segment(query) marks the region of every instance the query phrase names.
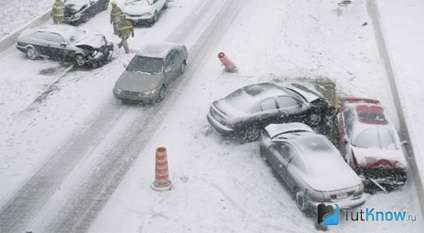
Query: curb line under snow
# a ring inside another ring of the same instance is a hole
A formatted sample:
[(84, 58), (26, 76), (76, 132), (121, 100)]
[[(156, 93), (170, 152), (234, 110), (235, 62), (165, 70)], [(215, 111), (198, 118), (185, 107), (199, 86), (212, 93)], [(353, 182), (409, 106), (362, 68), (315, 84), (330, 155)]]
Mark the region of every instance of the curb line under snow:
[(367, 0), (367, 9), (372, 21), (375, 35), (381, 58), (382, 57), (389, 82), (399, 120), (399, 132), (401, 139), (410, 142), (405, 147), (408, 156), (407, 160), (408, 160), (412, 171), (414, 175), (414, 179), (416, 187), (416, 192), (419, 202), (422, 216), (424, 216), (424, 193), (423, 184), (421, 179), (424, 175), (423, 171), (420, 170), (418, 158), (415, 157), (413, 146), (415, 143), (410, 136), (404, 114), (402, 110), (403, 102), (397, 86), (398, 80), (396, 76), (394, 67), (389, 50), (387, 48), (387, 41), (384, 39), (385, 37), (383, 20), (381, 18), (377, 2), (377, 0)]
[(46, 21), (50, 19), (51, 15), (50, 17), (51, 10), (49, 10), (45, 12), (45, 13), (26, 24), (14, 32), (6, 36), (2, 39), (0, 41), (0, 53), (4, 51), (16, 43), (17, 38), (21, 32), (27, 29), (39, 26), (46, 22)]

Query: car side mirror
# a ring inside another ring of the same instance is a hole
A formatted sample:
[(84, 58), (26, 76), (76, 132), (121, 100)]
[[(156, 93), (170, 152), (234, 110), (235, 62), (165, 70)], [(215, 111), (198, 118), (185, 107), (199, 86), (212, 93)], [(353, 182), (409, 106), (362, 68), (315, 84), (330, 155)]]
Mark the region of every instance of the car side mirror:
[(166, 74), (167, 73), (171, 71), (172, 67), (170, 66), (166, 66), (165, 69)]

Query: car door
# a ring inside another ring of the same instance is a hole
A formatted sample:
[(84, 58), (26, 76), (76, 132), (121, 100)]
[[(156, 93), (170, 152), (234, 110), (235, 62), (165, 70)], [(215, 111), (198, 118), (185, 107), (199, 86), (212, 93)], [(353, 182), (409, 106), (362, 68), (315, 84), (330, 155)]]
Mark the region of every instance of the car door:
[(290, 96), (276, 96), (275, 99), (277, 103), (279, 112), (280, 112), (279, 123), (294, 122), (299, 122), (303, 121), (302, 109), (303, 105), (297, 100), (294, 98)]
[(260, 110), (255, 117), (256, 118), (254, 121), (256, 125), (260, 128), (262, 128), (271, 123), (275, 123), (278, 122), (279, 115), (279, 111), (278, 111), (276, 102), (275, 101), (273, 97), (262, 100), (259, 104), (260, 108)]
[(177, 49), (175, 48), (171, 50), (170, 55), (173, 62), (172, 69), (173, 69), (172, 73), (174, 76), (174, 77), (179, 75), (180, 68), (182, 61), (180, 51)]
[(61, 35), (57, 33), (54, 33), (46, 32), (47, 36), (46, 45), (47, 55), (54, 58), (60, 58), (64, 56), (64, 50), (66, 49), (67, 45), (67, 44)]
[(35, 46), (34, 47), (40, 55), (48, 56), (49, 52), (49, 48), (47, 47), (48, 41), (48, 34), (45, 32), (36, 32), (32, 35), (31, 39), (32, 37), (31, 45)]
[(286, 142), (281, 142), (275, 146), (273, 151), (270, 150), (272, 158), (272, 160), (270, 161), (278, 175), (282, 178), (289, 187), (292, 187), (293, 181), (292, 175), (291, 175), (289, 170), (288, 169), (290, 162), (293, 158), (293, 157), (296, 153), (296, 150), (290, 143)]
[(339, 126), (339, 134), (340, 136), (339, 141), (341, 154), (345, 157), (345, 160), (350, 160), (352, 155), (351, 154), (350, 142), (352, 138), (352, 132), (355, 119), (352, 108), (347, 107), (345, 108), (344, 108), (340, 115)]
[(164, 63), (164, 71), (163, 82), (166, 84), (168, 84), (174, 76), (175, 74), (174, 75), (175, 70), (173, 69), (174, 63), (174, 62), (171, 56), (171, 52), (170, 54), (169, 52), (165, 58)]

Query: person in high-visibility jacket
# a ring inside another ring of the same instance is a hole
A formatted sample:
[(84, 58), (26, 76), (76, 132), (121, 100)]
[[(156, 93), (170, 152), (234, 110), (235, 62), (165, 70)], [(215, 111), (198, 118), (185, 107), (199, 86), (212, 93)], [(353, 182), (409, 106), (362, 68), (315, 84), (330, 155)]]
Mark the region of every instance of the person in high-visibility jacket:
[(113, 26), (114, 32), (114, 34), (118, 34), (117, 28), (118, 26), (118, 24), (121, 18), (121, 15), (123, 15), (122, 11), (117, 5), (116, 1), (113, 1), (111, 2), (112, 8), (110, 16), (110, 22)]
[(134, 31), (132, 23), (130, 21), (126, 20), (124, 15), (121, 15), (117, 30), (118, 30), (118, 35), (121, 39), (121, 41), (118, 45), (119, 48), (124, 47), (126, 53), (129, 53), (129, 49), (127, 41), (131, 34), (133, 38), (134, 36)]
[(53, 20), (54, 24), (62, 24), (64, 19), (64, 10), (65, 6), (63, 1), (61, 0), (56, 0), (52, 7), (51, 15), (52, 15)]

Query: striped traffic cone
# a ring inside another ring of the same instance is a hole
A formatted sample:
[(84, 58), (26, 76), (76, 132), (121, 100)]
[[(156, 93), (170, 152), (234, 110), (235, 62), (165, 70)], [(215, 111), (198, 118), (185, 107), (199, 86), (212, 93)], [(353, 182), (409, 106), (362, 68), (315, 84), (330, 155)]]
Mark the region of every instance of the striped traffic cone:
[(155, 175), (155, 180), (152, 184), (152, 188), (157, 191), (163, 191), (168, 190), (172, 187), (172, 183), (169, 179), (168, 169), (167, 152), (166, 148), (162, 147), (160, 147), (156, 149), (156, 154)]
[(218, 57), (223, 65), (224, 65), (225, 69), (225, 71), (230, 72), (234, 72), (238, 69), (237, 68), (234, 64), (234, 63), (229, 60), (222, 51), (218, 55)]

